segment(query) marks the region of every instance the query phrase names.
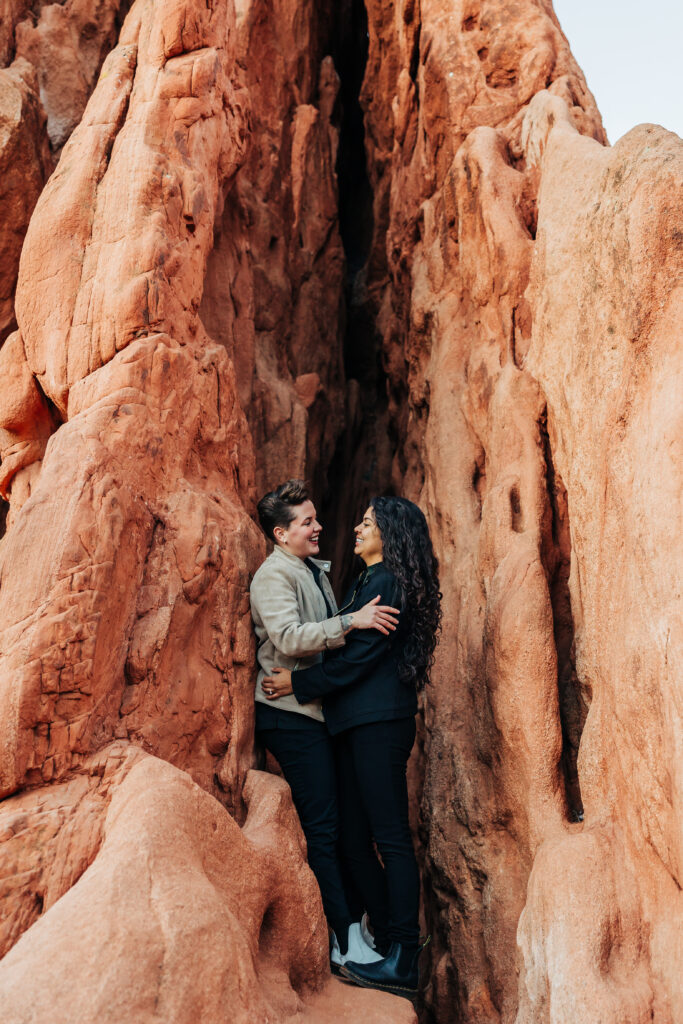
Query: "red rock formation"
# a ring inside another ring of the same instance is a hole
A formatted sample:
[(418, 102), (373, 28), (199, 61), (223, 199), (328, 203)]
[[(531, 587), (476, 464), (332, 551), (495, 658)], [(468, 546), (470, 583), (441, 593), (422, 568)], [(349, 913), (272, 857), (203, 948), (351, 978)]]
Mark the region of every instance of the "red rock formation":
[(240, 9), (237, 24), (237, 46), (251, 103), (251, 146), (223, 211), (209, 263), (200, 316), (212, 337), (224, 344), (235, 364), (239, 393), (258, 455), (256, 473), (260, 494), (288, 477), (308, 477), (323, 491), (326, 471), (342, 428), (344, 390), (341, 346), (343, 333), (341, 313), (344, 266), (337, 216), (337, 190), (334, 169), (338, 140), (331, 119), (339, 82), (330, 56), (324, 57), (317, 4), (309, 0), (297, 5), (256, 0)]
[(102, 0), (94, 6), (86, 0), (66, 0), (60, 3), (31, 3), (26, 0), (3, 0), (0, 10), (0, 122), (3, 126), (0, 136), (0, 344), (14, 327), (13, 299), (21, 249), (29, 220), (41, 191), (58, 155), (73, 129), (80, 121), (105, 57), (116, 43), (123, 18), (130, 5), (130, 0)]
[[(0, 99), (9, 127), (0, 137), (1, 201), (17, 226), (0, 237), (3, 332), (12, 332), (17, 253), (50, 164), (38, 80), (55, 148), (76, 125), (30, 222), (16, 295), (16, 329), (0, 350), (0, 492), (10, 500), (8, 530), (0, 545), (0, 993), (8, 1022), (71, 1014), (75, 991), (80, 1019), (368, 1021), (415, 1019), (407, 1002), (342, 987), (329, 979), (321, 908), (286, 791), (271, 777), (251, 772), (253, 655), (246, 589), (264, 546), (249, 514), (259, 489), (291, 473), (311, 475), (321, 499), (329, 471), (344, 496), (339, 533), (366, 490), (388, 483), (421, 501), (443, 566), (444, 628), (413, 773), (419, 801), (426, 914), (432, 937), (424, 1019), (449, 1024), (603, 1024), (679, 1021), (682, 734), (676, 679), (682, 144), (675, 136), (645, 125), (610, 150), (594, 103), (547, 0), (367, 0), (368, 56), (362, 99), (372, 218), (362, 198), (341, 197), (366, 265), (357, 266), (344, 354), (344, 272), (335, 159), (348, 160), (349, 89), (337, 91), (364, 29), (338, 42), (361, 6), (239, 0), (236, 14), (229, 5), (137, 0), (83, 113), (104, 53), (116, 38), (125, 3), (44, 5), (34, 22), (18, 2), (2, 25)], [(389, 412), (378, 401), (375, 338), (379, 338)], [(25, 981), (45, 973), (40, 995)], [(49, 71), (61, 52), (64, 79)], [(10, 170), (25, 163), (28, 187)]]
[[(3, 387), (0, 396), (0, 447), (2, 458), (0, 465), (0, 494), (7, 499), (12, 491), (14, 508), (17, 513), (30, 495), (32, 484), (37, 478), (48, 441), (57, 426), (57, 419), (53, 414), (28, 365), (21, 335), (15, 331), (9, 338), (0, 352), (0, 367), (2, 371)], [(10, 514), (6, 527), (11, 527), (14, 517)]]
[[(680, 181), (680, 141), (664, 133), (607, 150), (596, 110), (547, 4), (468, 4), (457, 10), (426, 2), (399, 6), (369, 3), (370, 53), (363, 93), (375, 187), (375, 247), (369, 265), (398, 433), (394, 484), (419, 500), (429, 515), (442, 566), (445, 628), (433, 684), (425, 704), (423, 825), (427, 911), (435, 936), (427, 1000), (433, 1019), (479, 1021), (668, 1021), (680, 1001), (668, 905), (680, 919), (674, 785), (668, 781), (681, 733), (672, 705), (673, 675), (666, 661), (674, 619), (670, 596), (658, 603), (659, 584), (671, 596), (676, 575), (669, 559), (675, 527), (654, 512), (670, 504), (669, 493), (644, 509), (649, 480), (675, 480), (667, 444), (679, 433), (672, 401), (651, 402), (672, 374), (678, 330), (672, 289), (681, 267), (672, 239), (681, 213), (671, 202)], [(639, 602), (638, 626), (622, 584), (629, 574), (652, 581)], [(657, 367), (657, 385), (635, 368), (635, 352)], [(658, 472), (637, 460), (653, 445)], [(628, 713), (616, 696), (625, 685), (633, 695)], [(588, 611), (584, 589), (593, 578), (597, 592)], [(634, 749), (651, 769), (635, 771)], [(630, 529), (619, 510), (635, 507)], [(656, 250), (645, 248), (645, 237), (663, 239)], [(652, 709), (638, 726), (635, 706)], [(672, 723), (660, 741), (658, 721)]]
[[(363, 1017), (379, 1024), (409, 1024), (414, 1018), (410, 1004), (381, 993), (366, 993), (331, 981), (321, 992), (321, 979), (327, 975), (327, 935), (316, 882), (305, 861), (305, 846), (286, 783), (259, 772), (250, 772), (243, 792), (249, 811), (243, 828), (184, 773), (128, 744), (115, 744), (101, 752), (68, 783), (7, 801), (0, 810), (0, 829), (6, 830), (4, 867), (12, 869), (14, 856), (25, 872), (25, 883), (48, 910), (0, 962), (0, 991), (4, 1020), (161, 1020), (177, 1024), (208, 1020), (219, 1022), (273, 1020), (317, 1024)], [(68, 863), (74, 871), (71, 877), (58, 876), (58, 869)], [(10, 893), (4, 904), (23, 910)]]
[(47, 130), (51, 147), (56, 151), (60, 150), (80, 120), (105, 58), (116, 43), (123, 19), (130, 6), (130, 0), (99, 0), (94, 4), (85, 0), (66, 0), (62, 3), (44, 3), (32, 6), (39, 9), (32, 16), (17, 21), (14, 33), (16, 55), (27, 59), (37, 70), (41, 100), (47, 115)]
[[(679, 391), (683, 318), (680, 183), (683, 178), (683, 145), (677, 137), (653, 126), (640, 126), (606, 151), (578, 137), (549, 98), (539, 97), (528, 114), (528, 142), (543, 154), (538, 231), (530, 292), (535, 327), (527, 363), (547, 395), (549, 433), (556, 470), (566, 485), (572, 528), (571, 605), (576, 627), (576, 672), (591, 702), (579, 749), (579, 777), (585, 813), (584, 827), (544, 844), (535, 859), (519, 933), (527, 979), (520, 993), (520, 1020), (535, 1020), (549, 998), (557, 1016), (611, 1020), (678, 1020), (683, 1002), (680, 972), (682, 851), (680, 844), (681, 784), (680, 773), (681, 711), (677, 704), (676, 652), (681, 648), (681, 615), (675, 580), (680, 579), (680, 481), (682, 422)], [(569, 202), (560, 203), (570, 168), (577, 168)], [(581, 987), (568, 983), (566, 965), (585, 979)]]
[[(65, 422), (50, 441), (39, 475), (30, 484), (30, 506), (3, 543), (3, 701), (13, 711), (2, 756), (2, 789), (9, 793), (28, 781), (51, 780), (110, 739), (135, 734), (149, 749), (191, 770), (210, 790), (230, 734), (231, 790), (250, 761), (249, 715), (224, 684), (250, 688), (251, 639), (239, 616), (246, 611), (245, 585), (262, 545), (240, 502), (250, 488), (251, 456), (226, 354), (206, 338), (196, 312), (222, 182), (234, 175), (243, 153), (244, 121), (238, 95), (230, 84), (225, 17), (207, 13), (189, 28), (179, 7), (163, 15), (150, 3), (139, 6), (105, 65), (100, 82), (37, 207), (24, 245), (16, 305), (22, 344), (1, 350), (4, 363), (26, 357), (29, 375)], [(12, 452), (29, 429), (15, 418), (2, 424)], [(30, 469), (38, 454), (29, 442), (12, 472)], [(167, 701), (192, 711), (190, 729), (185, 715), (166, 715)], [(47, 554), (29, 559), (34, 574), (17, 571), (29, 551)], [(4, 483), (16, 516), (14, 475)], [(240, 478), (231, 464), (234, 446), (240, 446)]]
[(0, 66), (4, 67), (11, 63), (14, 57), (16, 48), (16, 24), (25, 19), (31, 7), (31, 0), (3, 0), (0, 4)]
[[(237, 32), (227, 7), (174, 5), (138, 0), (35, 212), (24, 244), (16, 304), (19, 329), (0, 351), (5, 387), (0, 405), (3, 488), (12, 508), (0, 556), (0, 702), (5, 712), (0, 768), (3, 804), (2, 884), (4, 930), (1, 978), (3, 1018), (135, 1019), (151, 1012), (161, 1019), (321, 1021), (364, 1017), (371, 1023), (414, 1022), (412, 1006), (396, 997), (347, 989), (330, 979), (323, 911), (286, 788), (271, 776), (245, 776), (253, 762), (253, 645), (247, 595), (248, 576), (263, 555), (263, 542), (249, 516), (255, 459), (227, 348), (210, 340), (198, 315), (207, 261), (223, 199), (244, 159), (248, 98), (234, 80)], [(295, 113), (294, 168), (305, 168), (323, 151), (330, 182), (332, 134), (314, 110)], [(305, 261), (320, 255), (316, 213), (294, 175)], [(297, 401), (310, 408), (318, 395), (311, 370), (294, 378)], [(67, 931), (72, 938), (46, 966), (46, 954)], [(25, 980), (43, 972), (40, 998)], [(333, 192), (326, 207), (334, 229)]]
[(45, 116), (38, 97), (37, 77), (33, 68), (26, 60), (18, 59), (9, 68), (0, 68), (0, 346), (16, 326), (14, 311), (14, 296), (22, 244), (32, 212), (52, 167), (52, 162), (45, 136)]

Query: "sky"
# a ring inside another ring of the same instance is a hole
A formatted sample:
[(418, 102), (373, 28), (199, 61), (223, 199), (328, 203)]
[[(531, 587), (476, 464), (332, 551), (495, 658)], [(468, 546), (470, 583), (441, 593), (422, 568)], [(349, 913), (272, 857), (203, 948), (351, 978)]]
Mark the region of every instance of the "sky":
[(609, 140), (613, 144), (635, 125), (648, 122), (661, 125), (683, 137), (683, 0), (575, 0), (552, 0), (555, 12), (598, 105)]

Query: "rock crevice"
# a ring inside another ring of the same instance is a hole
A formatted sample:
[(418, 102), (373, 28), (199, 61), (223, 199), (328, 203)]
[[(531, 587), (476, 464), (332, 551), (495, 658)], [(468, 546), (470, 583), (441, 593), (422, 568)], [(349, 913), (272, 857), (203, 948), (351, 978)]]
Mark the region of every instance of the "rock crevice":
[[(15, 1), (1, 31), (0, 110), (0, 335), (0, 893), (3, 909), (0, 991), (8, 1022), (53, 1020), (77, 995), (80, 1019), (225, 1020), (415, 1022), (406, 1000), (343, 988), (328, 978), (324, 919), (286, 786), (253, 770), (253, 644), (247, 585), (266, 548), (254, 521), (254, 498), (289, 475), (308, 477), (322, 515), (339, 587), (352, 571), (348, 531), (372, 493), (394, 491), (421, 503), (441, 565), (444, 623), (431, 685), (424, 695), (410, 776), (429, 945), (420, 1008), (423, 1022), (494, 1024), (677, 1024), (680, 1005), (682, 726), (675, 672), (680, 644), (680, 383), (682, 142), (661, 128), (640, 125), (610, 149), (594, 101), (547, 0), (370, 0), (210, 3), (197, 0), (31, 4)], [(39, 995), (25, 981), (44, 973)]]

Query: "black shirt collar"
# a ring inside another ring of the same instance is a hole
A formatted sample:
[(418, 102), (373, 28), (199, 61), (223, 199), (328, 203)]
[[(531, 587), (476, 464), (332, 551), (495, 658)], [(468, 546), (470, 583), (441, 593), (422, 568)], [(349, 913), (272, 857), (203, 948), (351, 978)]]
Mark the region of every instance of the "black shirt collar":
[(381, 560), (380, 562), (375, 563), (370, 566), (366, 566), (363, 572), (366, 578), (370, 576), (384, 564)]

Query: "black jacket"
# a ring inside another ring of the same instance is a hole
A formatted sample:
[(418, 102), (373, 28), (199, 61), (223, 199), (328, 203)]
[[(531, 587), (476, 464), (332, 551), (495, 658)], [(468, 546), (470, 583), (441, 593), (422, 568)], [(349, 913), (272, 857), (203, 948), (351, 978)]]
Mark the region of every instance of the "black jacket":
[[(399, 628), (388, 637), (374, 629), (354, 631), (347, 635), (345, 646), (325, 653), (320, 663), (292, 673), (292, 689), (299, 703), (304, 704), (316, 698), (322, 698), (324, 715), (330, 733), (334, 735), (359, 724), (410, 717), (417, 712), (417, 699), (414, 687), (401, 681), (397, 672), (403, 637), (409, 625), (399, 617)], [(342, 607), (344, 611), (356, 611), (380, 593), (382, 604), (400, 607), (398, 586), (395, 578), (381, 562), (364, 571), (360, 579), (360, 586), (354, 585), (347, 595)]]

